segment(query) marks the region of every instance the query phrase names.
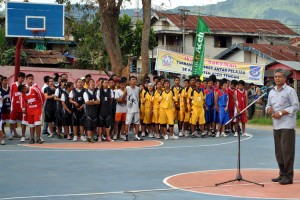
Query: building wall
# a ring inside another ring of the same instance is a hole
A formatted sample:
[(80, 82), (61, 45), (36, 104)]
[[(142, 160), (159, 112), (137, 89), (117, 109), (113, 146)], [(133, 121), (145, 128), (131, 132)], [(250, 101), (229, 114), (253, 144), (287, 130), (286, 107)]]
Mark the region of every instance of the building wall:
[(235, 53), (230, 55), (230, 56), (225, 59), (225, 60), (232, 61), (241, 62), (245, 62), (245, 58), (244, 51), (240, 50), (236, 52)]

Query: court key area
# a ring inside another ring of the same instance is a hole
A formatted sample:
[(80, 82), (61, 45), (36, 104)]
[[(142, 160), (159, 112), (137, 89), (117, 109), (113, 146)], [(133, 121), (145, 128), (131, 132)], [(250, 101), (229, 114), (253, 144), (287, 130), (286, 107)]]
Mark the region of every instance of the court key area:
[[(295, 175), (294, 184), (284, 186), (271, 182), (271, 178), (275, 178), (278, 174), (274, 152), (274, 144), (271, 130), (248, 129), (252, 136), (242, 138), (241, 147), (241, 165), (243, 178), (265, 184), (263, 187), (243, 182), (236, 182), (216, 187), (216, 183), (235, 178), (237, 162), (237, 138), (231, 135), (227, 138), (181, 138), (177, 141), (167, 140), (157, 140), (145, 138), (145, 141), (132, 141), (128, 142), (118, 141), (111, 143), (104, 142), (91, 144), (82, 142), (74, 142), (53, 138), (47, 138), (44, 144), (29, 145), (28, 142), (21, 144), (17, 139), (7, 142), (7, 145), (0, 147), (1, 170), (0, 177), (0, 200), (27, 199), (76, 199), (80, 200), (99, 199), (131, 200), (136, 199), (158, 199), (162, 200), (177, 199), (187, 199), (191, 200), (206, 199), (246, 199), (250, 198), (263, 199), (299, 199), (300, 177), (300, 155), (296, 153), (295, 166)], [(295, 152), (300, 150), (298, 145)], [(300, 142), (298, 136), (296, 144)]]

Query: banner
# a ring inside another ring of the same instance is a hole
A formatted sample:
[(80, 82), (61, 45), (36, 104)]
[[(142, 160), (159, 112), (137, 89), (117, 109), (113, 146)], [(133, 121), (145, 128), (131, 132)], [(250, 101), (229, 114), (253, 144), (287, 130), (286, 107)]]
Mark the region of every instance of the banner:
[(206, 24), (199, 15), (198, 17), (198, 22), (196, 35), (195, 42), (195, 46), (193, 62), (192, 69), (192, 75), (199, 75), (201, 76), (203, 72), (204, 57), (205, 45), (205, 38), (204, 36), (205, 32), (211, 33), (210, 32), (210, 30)]
[[(224, 60), (218, 60), (205, 58), (204, 63), (203, 76), (207, 78), (212, 74), (216, 75), (217, 79), (225, 78), (229, 80), (243, 80), (248, 83), (253, 83), (257, 85), (263, 85), (264, 81), (264, 75), (265, 67), (264, 65), (245, 63), (228, 61)], [(174, 73), (186, 75), (192, 75), (193, 56), (187, 55), (169, 51), (158, 49), (157, 52), (157, 56), (155, 68), (156, 70), (161, 71)]]

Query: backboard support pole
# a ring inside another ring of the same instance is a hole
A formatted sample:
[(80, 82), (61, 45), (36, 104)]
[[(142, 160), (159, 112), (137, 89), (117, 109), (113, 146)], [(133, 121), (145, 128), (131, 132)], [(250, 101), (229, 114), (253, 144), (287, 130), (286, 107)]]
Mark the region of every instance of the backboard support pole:
[(23, 38), (19, 37), (18, 40), (16, 47), (15, 54), (15, 68), (14, 81), (17, 81), (17, 77), (20, 71), (20, 66), (21, 54), (21, 50), (23, 42)]

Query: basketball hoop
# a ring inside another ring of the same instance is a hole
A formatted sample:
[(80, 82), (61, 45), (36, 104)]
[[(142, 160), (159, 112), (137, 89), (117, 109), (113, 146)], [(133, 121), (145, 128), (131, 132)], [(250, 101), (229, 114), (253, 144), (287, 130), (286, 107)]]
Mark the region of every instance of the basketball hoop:
[(45, 29), (41, 30), (32, 30), (32, 34), (34, 39), (35, 39), (36, 45), (35, 50), (40, 51), (44, 51), (46, 50), (45, 41), (45, 37), (47, 33), (47, 30), (43, 30)]

